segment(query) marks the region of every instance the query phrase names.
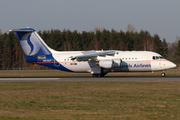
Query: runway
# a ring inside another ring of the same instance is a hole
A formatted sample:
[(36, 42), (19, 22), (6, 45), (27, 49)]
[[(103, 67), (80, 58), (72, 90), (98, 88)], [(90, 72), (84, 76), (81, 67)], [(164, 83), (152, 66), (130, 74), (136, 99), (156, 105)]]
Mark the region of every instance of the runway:
[(111, 77), (107, 76), (109, 77), (96, 77), (98, 78), (94, 77), (68, 77), (52, 78), (25, 78), (22, 77), (18, 78), (0, 78), (0, 82), (16, 81), (69, 81), (73, 82), (78, 81), (180, 81), (180, 76), (175, 76), (159, 77), (161, 76), (157, 77)]

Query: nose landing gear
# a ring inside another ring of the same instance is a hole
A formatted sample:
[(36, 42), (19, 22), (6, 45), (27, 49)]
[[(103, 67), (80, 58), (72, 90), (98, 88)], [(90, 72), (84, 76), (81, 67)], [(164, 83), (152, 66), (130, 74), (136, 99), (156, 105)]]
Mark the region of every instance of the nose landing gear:
[(166, 75), (163, 71), (161, 74), (162, 77), (165, 77)]

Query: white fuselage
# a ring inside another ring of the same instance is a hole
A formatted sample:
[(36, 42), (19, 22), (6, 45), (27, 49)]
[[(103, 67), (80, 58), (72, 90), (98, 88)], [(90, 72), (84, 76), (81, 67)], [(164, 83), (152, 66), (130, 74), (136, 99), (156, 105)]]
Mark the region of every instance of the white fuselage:
[[(73, 72), (92, 72), (92, 68), (99, 69), (99, 67), (96, 63), (98, 62), (96, 61), (115, 59), (121, 59), (122, 61), (120, 67), (110, 68), (103, 68), (103, 70), (105, 73), (113, 71), (116, 72), (141, 71), (157, 71), (169, 69), (176, 67), (177, 66), (173, 63), (161, 57), (162, 56), (154, 52), (146, 51), (115, 51), (115, 53), (114, 55), (110, 55), (100, 56), (95, 57), (95, 59), (87, 61), (81, 61), (71, 60), (71, 58), (69, 57), (73, 56), (84, 55), (83, 52), (84, 51), (76, 51), (60, 52), (54, 51), (52, 54), (53, 58), (59, 62), (54, 62), (54, 65), (58, 67), (61, 65), (69, 70)], [(153, 59), (153, 55), (155, 58), (159, 57), (159, 59)], [(101, 51), (95, 51), (98, 52), (103, 52)]]

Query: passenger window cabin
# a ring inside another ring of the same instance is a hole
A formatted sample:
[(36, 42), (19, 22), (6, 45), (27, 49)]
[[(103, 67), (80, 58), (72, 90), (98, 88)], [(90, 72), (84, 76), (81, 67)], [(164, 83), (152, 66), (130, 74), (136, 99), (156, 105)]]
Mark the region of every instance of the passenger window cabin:
[(126, 60), (137, 60), (137, 58), (121, 58), (119, 59)]

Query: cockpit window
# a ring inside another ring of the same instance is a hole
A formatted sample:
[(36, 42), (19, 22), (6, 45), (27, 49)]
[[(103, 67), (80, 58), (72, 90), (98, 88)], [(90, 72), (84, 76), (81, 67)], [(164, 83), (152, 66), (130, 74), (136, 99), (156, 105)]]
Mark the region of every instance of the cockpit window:
[(156, 56), (156, 60), (160, 59), (158, 58), (160, 57)]
[(160, 56), (158, 57), (161, 59), (166, 59), (164, 57)]
[(155, 60), (162, 59), (166, 59), (164, 57), (160, 56), (153, 56), (152, 59)]

